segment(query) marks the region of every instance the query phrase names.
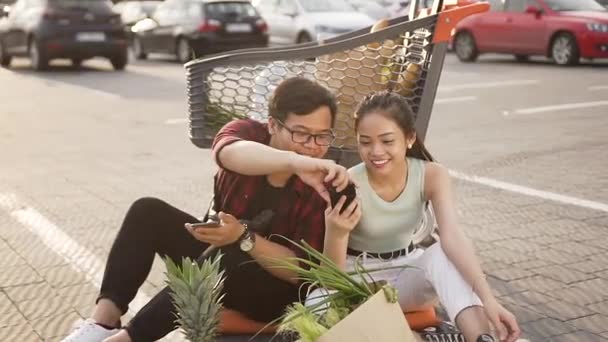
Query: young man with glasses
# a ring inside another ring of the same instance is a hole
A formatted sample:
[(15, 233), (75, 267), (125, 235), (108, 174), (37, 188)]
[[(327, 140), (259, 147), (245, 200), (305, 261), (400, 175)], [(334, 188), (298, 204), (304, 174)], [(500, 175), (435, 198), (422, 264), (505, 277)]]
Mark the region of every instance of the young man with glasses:
[[(225, 253), (222, 262), (226, 273), (224, 306), (240, 311), (253, 320), (268, 322), (280, 316), (288, 304), (299, 300), (299, 282), (293, 272), (273, 267), (269, 259), (302, 256), (300, 251), (280, 236), (296, 241), (304, 240), (318, 250), (323, 250), (324, 242), (347, 239), (345, 220), (356, 221), (361, 214), (356, 200), (339, 216), (328, 206), (329, 198), (326, 186), (328, 181), (339, 190), (345, 188), (349, 180), (346, 169), (330, 160), (322, 159), (334, 138), (332, 127), (336, 112), (335, 98), (328, 90), (313, 82), (302, 78), (291, 78), (278, 85), (269, 106), (269, 123), (265, 124), (252, 120), (237, 120), (228, 124), (217, 134), (212, 148), (213, 156), (220, 168), (214, 179), (214, 208), (221, 220), (219, 227), (193, 229), (190, 223), (199, 222), (196, 218), (158, 199), (146, 198), (136, 201), (129, 210), (110, 252), (99, 297), (91, 318), (63, 341), (76, 342), (155, 341), (175, 329), (174, 310), (167, 287), (155, 296), (131, 321), (124, 330), (119, 330), (120, 320), (148, 274), (155, 254), (168, 256), (178, 263), (184, 257), (196, 258), (211, 245)], [(270, 210), (274, 214), (267, 224), (250, 227), (241, 220), (251, 220)], [(325, 250), (330, 257), (339, 251)]]

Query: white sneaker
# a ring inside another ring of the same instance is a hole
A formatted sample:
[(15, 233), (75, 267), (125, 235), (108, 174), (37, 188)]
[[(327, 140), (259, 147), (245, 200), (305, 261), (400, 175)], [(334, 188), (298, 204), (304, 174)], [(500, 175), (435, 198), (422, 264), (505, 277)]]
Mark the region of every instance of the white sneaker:
[(87, 319), (77, 328), (69, 335), (60, 342), (102, 342), (103, 340), (116, 334), (121, 330), (119, 329), (107, 329), (97, 324), (91, 319)]

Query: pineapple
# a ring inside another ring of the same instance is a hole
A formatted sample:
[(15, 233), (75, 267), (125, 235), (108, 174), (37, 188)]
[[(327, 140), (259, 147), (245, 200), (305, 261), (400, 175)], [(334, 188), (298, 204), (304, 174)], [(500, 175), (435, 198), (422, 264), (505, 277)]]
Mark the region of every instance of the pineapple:
[(205, 260), (200, 266), (196, 261), (183, 257), (181, 268), (169, 258), (165, 258), (167, 283), (171, 290), (171, 296), (177, 312), (176, 321), (186, 338), (191, 342), (215, 342), (219, 322), (223, 296), (222, 291), (224, 279), (224, 272), (220, 270), (221, 253), (214, 258)]

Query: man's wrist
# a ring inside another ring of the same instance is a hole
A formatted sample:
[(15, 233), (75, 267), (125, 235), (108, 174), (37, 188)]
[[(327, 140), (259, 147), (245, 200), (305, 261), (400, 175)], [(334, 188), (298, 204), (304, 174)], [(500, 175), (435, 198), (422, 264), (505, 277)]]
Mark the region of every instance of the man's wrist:
[(286, 154), (287, 152), (288, 164), (288, 169), (290, 173), (296, 173), (300, 171), (299, 166), (303, 158), (308, 158), (306, 157), (298, 154), (294, 152), (289, 151), (285, 151)]

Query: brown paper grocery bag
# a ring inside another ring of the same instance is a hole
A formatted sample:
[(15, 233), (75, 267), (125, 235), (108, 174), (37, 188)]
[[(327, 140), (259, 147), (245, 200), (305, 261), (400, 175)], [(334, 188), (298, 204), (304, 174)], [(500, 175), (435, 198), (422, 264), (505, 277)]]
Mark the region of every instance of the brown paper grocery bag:
[(381, 290), (341, 321), (334, 326), (326, 333), (319, 338), (316, 342), (390, 342), (415, 342), (419, 341), (411, 329), (410, 329), (398, 303), (389, 303), (383, 290)]

